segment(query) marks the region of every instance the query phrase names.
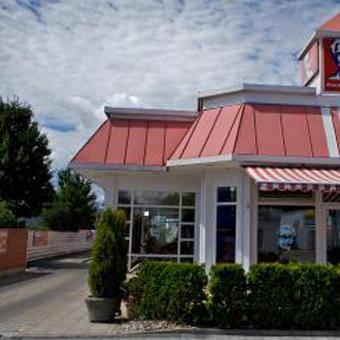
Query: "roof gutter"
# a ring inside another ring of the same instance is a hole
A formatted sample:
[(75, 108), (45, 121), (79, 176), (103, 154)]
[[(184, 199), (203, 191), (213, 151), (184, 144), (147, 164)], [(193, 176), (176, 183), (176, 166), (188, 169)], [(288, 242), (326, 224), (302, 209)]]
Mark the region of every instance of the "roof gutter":
[(105, 171), (117, 171), (140, 172), (166, 172), (168, 167), (164, 166), (149, 166), (133, 165), (111, 164), (94, 163), (82, 162), (77, 162), (73, 161), (68, 164), (68, 168), (72, 169), (73, 170), (82, 170)]

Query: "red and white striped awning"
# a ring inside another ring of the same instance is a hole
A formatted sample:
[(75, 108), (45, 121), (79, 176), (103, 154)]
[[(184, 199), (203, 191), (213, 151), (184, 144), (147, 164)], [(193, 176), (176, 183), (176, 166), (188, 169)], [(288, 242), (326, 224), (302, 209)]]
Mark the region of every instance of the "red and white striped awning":
[(284, 191), (316, 191), (329, 192), (340, 191), (340, 170), (328, 169), (312, 169), (300, 168), (256, 167), (246, 167), (247, 172), (255, 181), (258, 185), (259, 189), (265, 191), (277, 190)]

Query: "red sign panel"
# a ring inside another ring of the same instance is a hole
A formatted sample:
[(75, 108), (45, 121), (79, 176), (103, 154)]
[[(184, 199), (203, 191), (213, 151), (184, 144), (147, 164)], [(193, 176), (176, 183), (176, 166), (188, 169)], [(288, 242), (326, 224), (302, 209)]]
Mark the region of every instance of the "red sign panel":
[(311, 47), (301, 60), (301, 76), (302, 84), (305, 85), (311, 80), (315, 77), (314, 76), (318, 73), (319, 62), (318, 53), (318, 43), (316, 40)]
[(324, 90), (334, 92), (340, 92), (340, 38), (323, 38), (324, 62)]

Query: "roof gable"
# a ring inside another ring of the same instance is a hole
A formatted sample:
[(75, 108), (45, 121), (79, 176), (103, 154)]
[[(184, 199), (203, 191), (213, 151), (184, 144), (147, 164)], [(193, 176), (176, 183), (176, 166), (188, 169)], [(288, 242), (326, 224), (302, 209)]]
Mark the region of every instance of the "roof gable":
[(340, 13), (338, 13), (318, 28), (318, 31), (325, 31), (336, 32), (340, 32)]

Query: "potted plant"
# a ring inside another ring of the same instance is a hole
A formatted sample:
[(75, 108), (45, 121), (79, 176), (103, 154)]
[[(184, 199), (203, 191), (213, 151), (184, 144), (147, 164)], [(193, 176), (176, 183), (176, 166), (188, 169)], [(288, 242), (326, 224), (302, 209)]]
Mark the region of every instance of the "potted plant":
[(110, 209), (106, 209), (103, 213), (97, 228), (96, 236), (91, 253), (89, 268), (89, 273), (88, 282), (90, 290), (90, 295), (86, 299), (86, 303), (89, 313), (90, 322), (104, 322), (113, 321), (116, 313), (120, 311), (120, 305), (123, 294), (121, 286), (126, 277), (127, 267), (127, 243), (125, 239), (126, 220), (124, 212), (120, 210), (114, 212)]

